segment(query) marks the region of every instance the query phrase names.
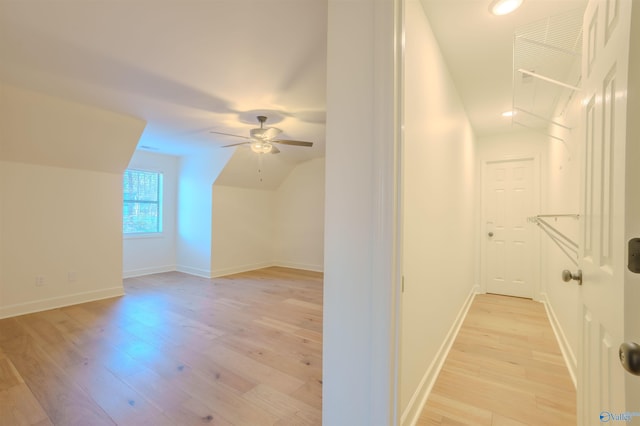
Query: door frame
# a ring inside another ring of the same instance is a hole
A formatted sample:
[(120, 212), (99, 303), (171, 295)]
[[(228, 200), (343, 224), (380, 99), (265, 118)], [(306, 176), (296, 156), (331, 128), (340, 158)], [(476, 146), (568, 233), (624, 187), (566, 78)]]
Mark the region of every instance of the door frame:
[[(513, 147), (506, 144), (498, 144), (501, 146), (495, 146), (493, 151), (480, 156), (480, 177), (477, 190), (480, 198), (480, 208), (478, 214), (478, 243), (479, 261), (480, 293), (487, 293), (487, 270), (486, 266), (487, 238), (485, 226), (486, 221), (485, 212), (485, 205), (486, 201), (485, 192), (485, 185), (488, 179), (487, 172), (487, 166), (492, 163), (514, 161), (533, 160), (533, 194), (539, 210), (542, 208), (541, 197), (541, 158), (540, 150), (514, 150)], [(541, 261), (542, 257), (541, 254), (540, 233), (533, 233), (532, 239), (533, 251), (537, 259), (533, 267), (534, 274), (533, 281), (533, 291), (532, 296), (533, 300), (542, 301), (541, 290), (541, 274), (542, 266)], [(508, 150), (519, 151), (515, 153), (497, 154), (496, 150), (501, 150), (504, 152)], [(539, 143), (545, 143), (545, 139), (541, 135)], [(518, 137), (518, 132), (511, 135), (514, 139)], [(521, 134), (528, 134), (524, 132)]]

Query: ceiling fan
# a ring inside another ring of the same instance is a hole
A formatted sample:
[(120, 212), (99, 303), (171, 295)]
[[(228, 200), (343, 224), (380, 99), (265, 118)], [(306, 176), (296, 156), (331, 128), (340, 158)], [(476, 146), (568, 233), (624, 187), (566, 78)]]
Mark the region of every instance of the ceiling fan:
[(244, 139), (247, 141), (223, 146), (222, 148), (248, 144), (252, 150), (257, 153), (269, 153), (276, 154), (281, 151), (273, 144), (293, 145), (296, 146), (310, 147), (314, 144), (311, 142), (293, 140), (279, 139), (275, 139), (283, 130), (273, 127), (263, 127), (268, 117), (264, 116), (256, 116), (261, 126), (258, 128), (251, 129), (249, 137), (213, 131), (209, 132), (216, 134), (235, 137)]

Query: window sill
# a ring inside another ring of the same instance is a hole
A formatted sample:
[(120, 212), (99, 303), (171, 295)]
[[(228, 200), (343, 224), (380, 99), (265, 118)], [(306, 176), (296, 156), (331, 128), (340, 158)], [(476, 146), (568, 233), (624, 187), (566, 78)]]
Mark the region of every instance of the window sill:
[(164, 234), (162, 233), (130, 233), (124, 234), (123, 232), (123, 239), (155, 239), (164, 238)]

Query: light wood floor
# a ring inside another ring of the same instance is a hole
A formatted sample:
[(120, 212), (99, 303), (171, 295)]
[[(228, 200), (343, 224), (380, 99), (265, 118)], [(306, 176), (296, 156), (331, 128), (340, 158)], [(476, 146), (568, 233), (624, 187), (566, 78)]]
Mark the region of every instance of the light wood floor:
[(576, 393), (542, 304), (525, 299), (493, 295), (477, 295), (452, 348), (417, 424), (422, 425), (489, 425), (498, 426), (543, 425), (547, 426), (556, 425), (568, 426), (576, 424)]
[(0, 320), (0, 425), (203, 425), (321, 425), (322, 353), (322, 274), (279, 268), (209, 280), (178, 273), (169, 273), (125, 280), (126, 296)]

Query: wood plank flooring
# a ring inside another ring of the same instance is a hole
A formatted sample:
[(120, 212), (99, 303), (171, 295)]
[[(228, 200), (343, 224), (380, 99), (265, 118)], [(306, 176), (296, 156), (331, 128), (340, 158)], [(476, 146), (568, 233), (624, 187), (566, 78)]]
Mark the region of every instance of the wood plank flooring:
[(576, 393), (549, 322), (543, 305), (531, 300), (487, 294), (476, 296), (420, 417), (416, 425), (490, 425), (494, 426), (557, 425), (567, 426), (576, 424)]
[(166, 273), (125, 280), (126, 296), (0, 320), (0, 425), (203, 425), (320, 425), (322, 400), (322, 274), (275, 267), (211, 280), (178, 273)]

